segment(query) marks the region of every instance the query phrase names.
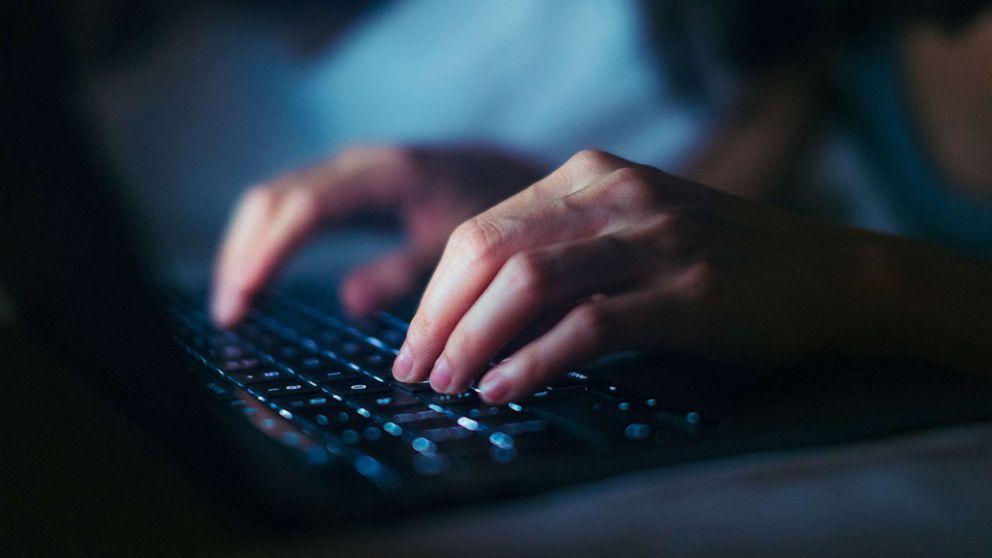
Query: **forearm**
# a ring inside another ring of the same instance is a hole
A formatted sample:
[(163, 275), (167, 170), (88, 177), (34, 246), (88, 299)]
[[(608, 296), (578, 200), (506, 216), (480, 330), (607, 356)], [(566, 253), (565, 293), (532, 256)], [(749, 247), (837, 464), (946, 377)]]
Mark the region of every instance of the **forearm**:
[(864, 242), (859, 258), (859, 294), (849, 297), (855, 320), (844, 323), (848, 333), (845, 343), (858, 352), (924, 359), (938, 365), (959, 370), (992, 375), (992, 264), (965, 258), (926, 243), (871, 234), (871, 240)]

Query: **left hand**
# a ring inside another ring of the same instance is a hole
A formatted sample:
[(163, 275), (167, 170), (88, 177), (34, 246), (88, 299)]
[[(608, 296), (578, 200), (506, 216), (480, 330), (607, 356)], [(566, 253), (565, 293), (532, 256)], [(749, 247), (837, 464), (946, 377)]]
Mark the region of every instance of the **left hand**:
[(545, 318), (565, 316), (483, 376), (479, 386), (484, 400), (504, 403), (552, 382), (556, 376), (606, 353), (621, 350), (661, 348), (699, 353), (724, 360), (778, 363), (834, 347), (872, 327), (868, 305), (858, 298), (856, 284), (863, 270), (853, 266), (866, 247), (890, 241), (888, 237), (817, 222), (740, 199), (602, 152), (586, 150), (534, 185), (459, 226), (453, 233), (410, 326), (407, 339), (394, 365), (394, 375), (405, 382), (429, 378), (435, 391), (450, 393), (463, 392), (500, 351)]

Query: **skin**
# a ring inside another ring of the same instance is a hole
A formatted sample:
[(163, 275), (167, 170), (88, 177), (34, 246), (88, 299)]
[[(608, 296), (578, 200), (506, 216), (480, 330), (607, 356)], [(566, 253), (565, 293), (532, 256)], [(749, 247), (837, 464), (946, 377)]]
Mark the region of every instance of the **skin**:
[[(957, 369), (988, 373), (992, 368), (992, 267), (919, 242), (819, 222), (769, 207), (594, 150), (580, 152), (548, 176), (455, 227), (454, 223), (505, 192), (507, 183), (523, 183), (538, 170), (510, 156), (472, 151), (365, 148), (347, 152), (308, 170), (283, 177), (249, 191), (235, 215), (218, 261), (212, 311), (218, 324), (232, 327), (294, 249), (318, 229), (370, 211), (391, 213), (407, 228), (409, 243), (399, 251), (355, 271), (345, 280), (341, 295), (349, 312), (361, 315), (413, 289), (416, 275), (431, 268), (442, 245), (444, 250), (392, 369), (398, 379), (410, 382), (428, 379), (436, 391), (456, 394), (477, 381), (483, 399), (503, 404), (553, 381), (556, 376), (614, 350), (673, 348), (727, 361), (777, 366), (820, 353), (914, 357)], [(511, 356), (484, 374), (492, 360), (509, 352)]]
[(919, 129), (939, 165), (954, 186), (987, 202), (992, 199), (992, 159), (988, 155), (992, 139), (992, 10), (987, 10), (985, 14), (974, 21), (963, 32), (949, 34), (931, 25), (922, 25), (905, 33), (901, 41), (903, 70), (907, 84), (909, 101), (918, 117)]
[(992, 329), (985, 318), (992, 310), (992, 272), (988, 266), (918, 242), (817, 222), (740, 199), (602, 152), (586, 150), (531, 187), (460, 225), (452, 236), (425, 293), (392, 371), (399, 380), (417, 381), (429, 378), (434, 390), (447, 393), (464, 392), (501, 350), (546, 313), (565, 316), (484, 375), (478, 387), (485, 401), (507, 402), (549, 383), (568, 370), (615, 350), (668, 348), (703, 354), (722, 360), (775, 364), (818, 353), (880, 354), (918, 357), (956, 368), (987, 371), (991, 366)]
[(376, 214), (397, 220), (406, 234), (407, 243), (397, 251), (351, 272), (343, 281), (340, 293), (345, 310), (356, 316), (367, 314), (408, 294), (433, 268), (451, 231), (465, 219), (541, 177), (543, 169), (518, 156), (482, 148), (435, 149), (387, 146), (350, 148), (310, 168), (280, 177), (246, 191), (229, 225), (216, 263), (211, 310), (214, 320), (223, 327), (235, 326), (243, 317), (253, 299), (264, 289), (295, 250), (317, 231)]

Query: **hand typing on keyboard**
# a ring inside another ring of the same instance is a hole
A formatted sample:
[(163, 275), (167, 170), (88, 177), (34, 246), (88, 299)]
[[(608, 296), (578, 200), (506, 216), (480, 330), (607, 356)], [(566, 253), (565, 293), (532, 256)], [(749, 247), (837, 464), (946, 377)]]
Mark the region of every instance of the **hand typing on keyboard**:
[[(601, 152), (580, 152), (548, 177), (456, 228), (422, 299), (394, 365), (394, 377), (410, 382), (429, 378), (435, 391), (459, 393), (484, 372), (494, 357), (535, 323), (552, 318), (552, 324), (483, 376), (479, 385), (482, 397), (491, 403), (508, 402), (599, 356), (615, 350), (667, 348), (741, 362), (778, 363), (817, 352), (877, 351), (880, 346), (909, 355), (919, 354), (904, 321), (906, 298), (892, 295), (921, 287), (924, 274), (898, 277), (910, 283), (886, 282), (909, 268), (906, 255), (924, 256), (910, 263), (943, 261), (960, 270), (966, 262), (918, 243), (809, 220), (725, 194)], [(882, 344), (878, 331), (892, 335)]]
[[(991, 363), (988, 296), (989, 267), (922, 243), (809, 220), (725, 194), (599, 151), (580, 152), (552, 174), (454, 229), (454, 224), (492, 200), (520, 187), (536, 174), (532, 167), (509, 156), (476, 151), (369, 148), (349, 151), (323, 164), (252, 190), (237, 211), (219, 257), (211, 310), (216, 323), (229, 327), (241, 322), (253, 298), (297, 245), (321, 226), (371, 212), (391, 213), (405, 224), (411, 243), (400, 251), (351, 274), (343, 284), (343, 306), (353, 314), (365, 314), (406, 293), (448, 242), (392, 368), (392, 378), (412, 385), (428, 379), (435, 391), (452, 395), (465, 392), (476, 378), (484, 401), (504, 404), (539, 390), (567, 371), (614, 350), (659, 348), (691, 352), (739, 362), (777, 364), (820, 352), (885, 354), (926, 359), (954, 368), (986, 371)], [(222, 354), (246, 380), (269, 370), (245, 372), (250, 358)], [(487, 372), (494, 359), (519, 346), (509, 357)], [(358, 366), (389, 369), (387, 362), (362, 362)], [(295, 365), (306, 370), (309, 360)]]
[(372, 213), (389, 215), (402, 223), (410, 243), (396, 252), (351, 273), (342, 284), (342, 297), (345, 309), (354, 315), (365, 315), (410, 292), (436, 261), (450, 232), (461, 221), (538, 178), (542, 171), (528, 162), (506, 154), (478, 149), (425, 149), (390, 147), (353, 148), (309, 169), (290, 174), (252, 189), (245, 195), (232, 220), (217, 263), (211, 306), (212, 318), (222, 326), (233, 326), (241, 321), (253, 299), (297, 247), (319, 229)]

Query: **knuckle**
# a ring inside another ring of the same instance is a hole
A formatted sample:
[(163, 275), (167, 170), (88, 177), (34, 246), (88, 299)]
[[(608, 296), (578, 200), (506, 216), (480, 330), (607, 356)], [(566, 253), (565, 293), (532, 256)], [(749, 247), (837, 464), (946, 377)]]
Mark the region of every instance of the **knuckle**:
[(642, 167), (626, 166), (616, 170), (612, 173), (613, 193), (620, 203), (628, 207), (650, 209), (658, 206), (658, 196), (656, 190), (653, 186), (650, 171)]
[(577, 169), (580, 171), (598, 171), (615, 165), (619, 159), (616, 157), (604, 151), (597, 149), (585, 149), (576, 153), (566, 162), (566, 166)]
[(654, 220), (649, 228), (651, 235), (655, 242), (655, 247), (661, 252), (668, 255), (685, 253), (689, 248), (692, 238), (690, 218), (678, 213), (665, 213)]
[(475, 217), (459, 225), (451, 236), (451, 249), (460, 257), (468, 261), (484, 261), (489, 259), (499, 252), (503, 244), (503, 232), (497, 224), (488, 218)]
[(277, 204), (280, 193), (277, 187), (272, 184), (263, 184), (249, 187), (244, 193), (242, 197), (242, 205), (247, 206), (252, 206), (264, 208), (270, 208)]
[(340, 164), (347, 164), (356, 161), (362, 160), (369, 152), (371, 150), (376, 149), (363, 145), (353, 144), (342, 148), (333, 158), (335, 163)]
[(610, 332), (614, 330), (610, 314), (606, 308), (600, 303), (594, 302), (588, 302), (578, 307), (572, 311), (571, 318), (574, 322), (577, 329), (588, 339), (592, 346), (601, 347), (608, 344)]
[(521, 350), (511, 357), (514, 362), (514, 369), (518, 371), (512, 379), (515, 383), (518, 389), (524, 387), (541, 375), (541, 370), (542, 360), (538, 358), (528, 350)]
[(449, 338), (444, 349), (444, 353), (450, 356), (453, 360), (460, 361), (467, 358), (471, 358), (480, 345), (481, 338), (474, 333), (463, 328), (456, 328)]
[(506, 264), (505, 272), (511, 288), (516, 291), (520, 291), (536, 296), (545, 293), (553, 280), (554, 272), (554, 265), (548, 255), (537, 251), (528, 251), (518, 253), (511, 257)]
[(367, 167), (373, 165), (377, 167), (393, 169), (398, 168), (405, 168), (414, 166), (416, 159), (413, 149), (404, 146), (392, 145), (352, 145), (341, 150), (334, 158), (334, 164), (340, 168), (349, 169), (355, 169)]
[(319, 208), (319, 202), (317, 194), (312, 188), (304, 187), (296, 187), (287, 191), (283, 202), (286, 206), (286, 210), (302, 221), (307, 222), (318, 216)]

